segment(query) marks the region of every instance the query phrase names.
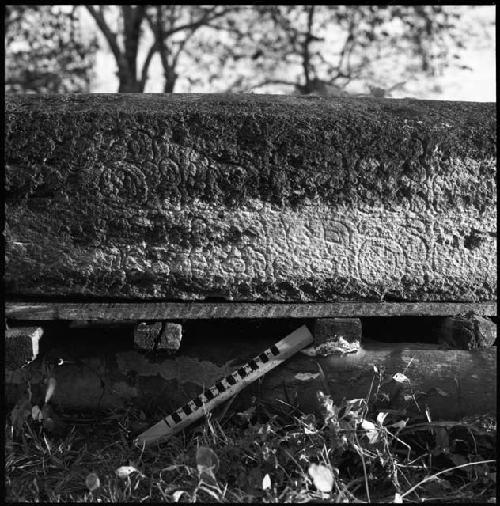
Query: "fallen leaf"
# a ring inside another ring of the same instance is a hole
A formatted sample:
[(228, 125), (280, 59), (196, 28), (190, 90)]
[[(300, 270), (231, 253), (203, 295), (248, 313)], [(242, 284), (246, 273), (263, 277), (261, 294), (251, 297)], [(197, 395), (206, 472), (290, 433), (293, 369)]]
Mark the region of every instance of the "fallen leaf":
[(397, 373), (392, 376), (392, 379), (398, 383), (409, 382), (411, 381), (408, 379), (408, 377), (401, 373)]
[(262, 482), (262, 488), (263, 490), (267, 490), (271, 488), (271, 479), (269, 475), (270, 474), (266, 474), (263, 479)]
[(407, 420), (401, 420), (399, 421), (394, 423), (389, 426), (394, 427), (398, 429), (399, 430), (403, 429), (406, 425), (407, 424)]
[(428, 406), (427, 405), (425, 411), (426, 417), (428, 420), (428, 422), (431, 422), (430, 410)]
[(172, 496), (174, 500), (174, 502), (179, 502), (181, 496), (186, 492), (182, 490), (178, 490), (174, 492), (173, 492)]
[(324, 465), (320, 464), (311, 464), (309, 467), (308, 472), (312, 479), (315, 486), (317, 490), (328, 493), (332, 491), (334, 481), (333, 479), (333, 475), (330, 469)]
[(128, 478), (132, 473), (137, 473), (144, 477), (144, 476), (138, 469), (133, 466), (122, 466), (115, 470), (116, 475), (120, 478), (124, 479)]
[(214, 474), (217, 470), (219, 464), (219, 460), (217, 455), (211, 448), (203, 446), (199, 446), (196, 452), (196, 461), (198, 472), (201, 474), (206, 473), (214, 477)]
[(98, 488), (100, 487), (100, 480), (97, 474), (93, 472), (92, 472), (87, 475), (87, 476), (85, 480), (85, 484), (89, 491), (92, 492)]
[(383, 424), (385, 420), (388, 415), (388, 412), (380, 412), (377, 416), (377, 421), (380, 425), (384, 425)]
[(377, 442), (379, 434), (377, 428), (375, 424), (367, 420), (363, 419), (361, 423), (361, 427), (366, 431), (366, 435), (368, 439), (370, 444), (373, 444)]
[(393, 503), (403, 503), (403, 499), (401, 495), (402, 494), (396, 493), (395, 494), (394, 498)]
[(47, 388), (45, 398), (45, 404), (47, 404), (54, 394), (56, 386), (56, 381), (54, 377), (50, 377), (47, 381)]
[(44, 417), (43, 416), (42, 412), (37, 404), (32, 407), (32, 410), (31, 415), (33, 420), (38, 421), (42, 421)]

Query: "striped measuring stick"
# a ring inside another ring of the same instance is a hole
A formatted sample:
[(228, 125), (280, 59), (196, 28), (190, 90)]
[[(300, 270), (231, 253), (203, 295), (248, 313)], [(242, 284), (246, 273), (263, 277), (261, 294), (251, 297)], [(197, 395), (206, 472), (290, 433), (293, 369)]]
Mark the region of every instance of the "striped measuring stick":
[(230, 398), (249, 384), (279, 365), (300, 350), (313, 342), (313, 337), (309, 330), (304, 325), (251, 360), (231, 374), (221, 379), (210, 388), (186, 404), (151, 427), (136, 438), (135, 444), (141, 446), (170, 437), (195, 421), (219, 404)]

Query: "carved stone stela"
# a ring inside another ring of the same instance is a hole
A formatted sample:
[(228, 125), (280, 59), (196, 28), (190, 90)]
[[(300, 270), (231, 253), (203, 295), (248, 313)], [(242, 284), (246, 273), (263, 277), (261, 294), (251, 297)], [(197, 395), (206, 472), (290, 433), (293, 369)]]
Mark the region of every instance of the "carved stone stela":
[(6, 97), (6, 292), (11, 295), (73, 295), (201, 300), (208, 297), (252, 301), (487, 301), (496, 300), (496, 271), (495, 112), (493, 104), (399, 100), (343, 99), (251, 96), (96, 96)]

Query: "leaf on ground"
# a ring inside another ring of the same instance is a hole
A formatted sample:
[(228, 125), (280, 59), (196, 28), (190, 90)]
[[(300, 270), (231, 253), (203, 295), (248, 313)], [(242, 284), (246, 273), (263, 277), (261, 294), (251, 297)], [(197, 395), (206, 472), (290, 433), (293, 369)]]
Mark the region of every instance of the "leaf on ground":
[(213, 476), (217, 469), (219, 464), (219, 460), (217, 455), (211, 448), (203, 446), (199, 446), (196, 452), (196, 463), (199, 474), (206, 473)]
[(392, 427), (393, 427), (399, 430), (399, 431), (403, 429), (407, 424), (407, 421), (409, 420), (401, 420), (399, 421), (394, 423), (389, 426)]
[(32, 419), (36, 421), (42, 421), (44, 417), (43, 418), (43, 414), (38, 405), (34, 405), (32, 408), (31, 413)]
[(316, 489), (322, 492), (331, 492), (333, 486), (334, 480), (333, 475), (330, 469), (324, 465), (320, 464), (311, 464), (309, 467), (308, 472), (312, 479)]
[(56, 381), (54, 377), (50, 377), (47, 381), (47, 388), (45, 398), (45, 404), (47, 404), (54, 394), (56, 386)]
[(85, 480), (85, 484), (87, 488), (90, 492), (92, 492), (98, 488), (100, 487), (100, 480), (97, 474), (93, 472), (92, 472), (87, 475), (87, 476)]
[(403, 499), (401, 495), (402, 494), (396, 493), (394, 497), (393, 503), (403, 503)]
[(186, 493), (184, 490), (178, 490), (174, 492), (173, 491), (172, 497), (174, 501), (175, 502), (179, 502), (180, 499), (183, 494)]
[(115, 470), (116, 475), (121, 479), (125, 479), (129, 477), (131, 474), (136, 473), (141, 474), (139, 475), (144, 476), (138, 469), (133, 466), (122, 466)]
[(398, 383), (409, 382), (411, 381), (408, 379), (408, 377), (401, 373), (397, 373), (392, 376), (392, 379)]
[(262, 488), (263, 490), (267, 490), (271, 488), (271, 479), (269, 475), (270, 474), (266, 474), (263, 479), (262, 482)]
[(379, 412), (377, 416), (377, 421), (380, 425), (384, 425), (383, 424), (385, 420), (388, 415), (388, 412)]
[(374, 423), (367, 420), (363, 419), (361, 423), (361, 427), (366, 431), (366, 435), (368, 439), (370, 444), (373, 444), (377, 442), (379, 436), (377, 428), (375, 424)]

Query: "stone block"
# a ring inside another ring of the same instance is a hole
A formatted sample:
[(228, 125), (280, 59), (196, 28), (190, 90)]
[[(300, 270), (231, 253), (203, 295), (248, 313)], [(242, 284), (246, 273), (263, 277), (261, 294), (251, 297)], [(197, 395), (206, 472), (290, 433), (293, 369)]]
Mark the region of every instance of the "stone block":
[(6, 369), (14, 370), (34, 360), (39, 352), (39, 341), (43, 334), (43, 329), (39, 327), (19, 327), (15, 328), (9, 328), (5, 330), (5, 365)]
[(169, 322), (165, 322), (162, 329), (158, 343), (158, 350), (165, 350), (175, 352), (179, 350), (180, 345), (182, 337), (182, 326), (183, 325)]
[(313, 330), (315, 351), (317, 355), (343, 354), (357, 352), (361, 345), (362, 333), (362, 326), (360, 318), (323, 318), (315, 320)]
[(449, 348), (456, 349), (470, 350), (490, 347), (495, 344), (497, 337), (497, 326), (491, 319), (471, 313), (444, 318), (440, 327), (438, 341)]
[(5, 294), (13, 299), (20, 296), (99, 297), (135, 300), (205, 300), (213, 298), (235, 301), (284, 302), (406, 301), (413, 302), (492, 302), (497, 298), (496, 104), (491, 103), (355, 98), (323, 98), (256, 95), (137, 94), (19, 95), (5, 97)]
[(162, 322), (158, 322), (150, 323), (141, 322), (135, 327), (134, 332), (134, 343), (138, 349), (149, 351), (153, 350), (156, 346), (160, 337), (161, 332), (162, 328)]

